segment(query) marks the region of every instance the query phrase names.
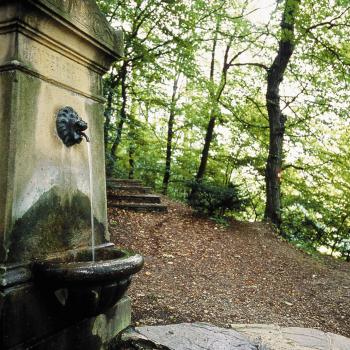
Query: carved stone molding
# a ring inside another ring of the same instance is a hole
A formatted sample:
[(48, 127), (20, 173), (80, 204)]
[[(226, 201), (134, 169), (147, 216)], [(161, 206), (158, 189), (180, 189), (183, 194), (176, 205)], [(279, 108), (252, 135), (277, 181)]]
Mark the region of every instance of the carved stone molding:
[(113, 29), (109, 24), (104, 16), (101, 12), (94, 0), (35, 0), (35, 2), (43, 4), (49, 7), (61, 15), (67, 20), (71, 22), (85, 32), (96, 38), (110, 48), (119, 52), (121, 49), (121, 43), (122, 35)]

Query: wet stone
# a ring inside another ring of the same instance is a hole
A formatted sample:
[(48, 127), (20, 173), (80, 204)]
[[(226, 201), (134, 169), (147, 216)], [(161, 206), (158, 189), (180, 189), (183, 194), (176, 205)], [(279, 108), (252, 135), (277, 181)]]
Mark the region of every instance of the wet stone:
[(190, 324), (188, 323), (179, 324), (163, 326), (152, 326), (138, 327), (123, 334), (122, 339), (121, 349), (130, 350), (136, 349), (149, 350), (237, 350), (264, 350), (248, 340), (242, 335), (234, 330), (215, 327), (209, 324), (199, 323)]

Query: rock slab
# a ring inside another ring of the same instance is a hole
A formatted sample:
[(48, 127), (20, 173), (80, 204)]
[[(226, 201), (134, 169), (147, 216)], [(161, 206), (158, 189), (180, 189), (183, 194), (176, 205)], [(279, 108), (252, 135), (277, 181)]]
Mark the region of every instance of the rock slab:
[(346, 350), (350, 350), (350, 339), (336, 334), (323, 332), (319, 330), (296, 327), (282, 327), (272, 324), (232, 324), (230, 329), (220, 328), (204, 323), (184, 323), (165, 326), (148, 326), (131, 329), (122, 335), (122, 346), (117, 350), (238, 350)]
[(297, 327), (280, 327), (277, 325), (255, 324), (232, 324), (231, 327), (238, 332), (245, 336), (252, 341), (258, 342), (267, 349), (272, 350), (350, 350), (350, 339), (337, 334), (329, 333), (314, 329)]
[(205, 323), (184, 323), (164, 326), (152, 326), (138, 327), (123, 334), (121, 349), (130, 350), (136, 349), (147, 350), (238, 350), (262, 350), (265, 349), (256, 345), (243, 336), (243, 335), (232, 329), (219, 328)]

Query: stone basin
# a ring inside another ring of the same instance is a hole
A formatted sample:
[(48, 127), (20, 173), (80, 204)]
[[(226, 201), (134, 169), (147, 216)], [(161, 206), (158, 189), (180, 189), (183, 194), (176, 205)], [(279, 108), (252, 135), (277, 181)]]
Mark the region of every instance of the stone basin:
[(34, 261), (32, 268), (34, 279), (40, 288), (48, 292), (50, 300), (55, 302), (57, 307), (63, 311), (73, 312), (78, 316), (93, 316), (101, 313), (114, 305), (123, 297), (129, 286), (133, 275), (142, 269), (143, 263), (143, 259), (141, 255), (112, 247), (105, 248), (97, 249), (95, 253), (95, 261), (91, 261), (92, 257), (91, 250), (86, 250), (75, 252), (71, 252), (63, 256), (41, 261)]

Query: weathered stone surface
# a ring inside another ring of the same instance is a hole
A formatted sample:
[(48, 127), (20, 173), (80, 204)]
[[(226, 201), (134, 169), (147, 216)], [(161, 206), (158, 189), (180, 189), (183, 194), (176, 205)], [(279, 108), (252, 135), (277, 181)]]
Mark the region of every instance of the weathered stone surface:
[(269, 350), (310, 350), (314, 349), (321, 350), (350, 350), (350, 339), (342, 336), (331, 333), (327, 333), (314, 329), (295, 327), (289, 327), (283, 328), (276, 325), (250, 324), (233, 324), (232, 328), (241, 333), (251, 340), (259, 342)]
[[(108, 240), (103, 131), (103, 101), (102, 76), (122, 51), (122, 40), (109, 25), (93, 0), (0, 0), (0, 152), (2, 156), (0, 160), (0, 349), (65, 350), (75, 349), (96, 350), (108, 349), (109, 341), (130, 323), (130, 303), (127, 298), (97, 317), (88, 317), (58, 305), (53, 292), (32, 281), (32, 261), (63, 255), (69, 250), (91, 249), (91, 206), (95, 225), (95, 246), (108, 244)], [(88, 147), (85, 142), (68, 148), (59, 137), (56, 126), (57, 112), (67, 106), (71, 106), (88, 125), (93, 165), (89, 167)], [(87, 305), (77, 298), (77, 305), (83, 309)], [(90, 168), (92, 168), (93, 190), (90, 186)]]
[(55, 300), (50, 299), (38, 288), (34, 284), (30, 283), (7, 289), (0, 293), (0, 350), (8, 349), (57, 350), (86, 349), (103, 350), (108, 348), (108, 343), (121, 331), (129, 326), (131, 321), (131, 309), (130, 300), (127, 296), (122, 299), (113, 307), (104, 313), (96, 317), (84, 318), (83, 316), (66, 312)]
[[(46, 6), (50, 1), (20, 1), (2, 0), (0, 4), (0, 151), (4, 156), (0, 161), (0, 264), (27, 263), (36, 258), (40, 258), (66, 250), (90, 246), (90, 198), (89, 167), (87, 146), (85, 142), (70, 148), (66, 147), (58, 137), (56, 129), (56, 114), (63, 107), (71, 105), (88, 124), (88, 133), (91, 137), (91, 148), (93, 161), (93, 207), (97, 228), (95, 244), (102, 244), (110, 239), (107, 228), (106, 195), (104, 169), (102, 76), (117, 53), (113, 52), (113, 44), (107, 51), (97, 42), (86, 36), (86, 32), (78, 31), (75, 22), (77, 18), (88, 27), (91, 21), (100, 23), (97, 29), (110, 30), (114, 39), (113, 32), (106, 22), (100, 21), (102, 15), (93, 1), (68, 1), (58, 0), (54, 2), (55, 12)], [(71, 11), (72, 20), (62, 21), (56, 8), (61, 8), (64, 13)], [(78, 16), (89, 12), (87, 18)]]
[(151, 350), (155, 349), (174, 350), (257, 350), (260, 348), (247, 340), (244, 336), (233, 330), (216, 327), (208, 324), (200, 323), (189, 324), (184, 323), (174, 325), (141, 327), (137, 328), (122, 335), (123, 346), (127, 349), (139, 349)]
[(100, 44), (104, 44), (111, 50), (120, 54), (122, 51), (122, 43), (121, 32), (115, 32), (113, 28), (110, 27), (106, 19), (100, 11), (95, 1), (93, 0), (87, 0), (83, 1), (79, 0), (35, 0), (35, 2), (42, 6), (50, 8), (50, 10), (55, 12), (66, 19), (84, 32), (96, 39)]
[(302, 346), (306, 348), (316, 349), (321, 350), (329, 350), (330, 346), (328, 336), (323, 332), (319, 330), (295, 327), (290, 327), (288, 328), (282, 328), (281, 331), (283, 337), (289, 342), (297, 344), (298, 346)]
[(82, 349), (87, 350), (111, 350), (110, 341), (122, 330), (130, 324), (130, 302), (128, 298), (124, 298), (105, 314), (100, 315), (96, 318), (87, 318), (50, 336), (30, 347), (25, 345), (11, 350), (22, 350), (26, 349), (35, 350), (71, 350), (75, 349), (78, 350)]
[[(274, 349), (283, 350), (291, 350), (290, 344), (285, 343), (279, 327), (275, 325), (253, 324), (254, 325), (244, 324), (235, 324), (231, 325), (233, 329), (239, 332), (245, 336), (249, 339), (253, 341), (257, 341), (264, 345), (270, 350)], [(294, 350), (305, 350), (305, 348), (295, 347)]]
[(330, 341), (331, 347), (332, 350), (349, 350), (350, 348), (350, 339), (343, 336), (331, 333), (327, 333), (328, 336)]
[(192, 324), (184, 324), (161, 326), (140, 327), (135, 329), (130, 329), (122, 335), (122, 342), (117, 349), (124, 350), (225, 350), (245, 349), (264, 350), (350, 350), (350, 339), (342, 336), (330, 333), (326, 333), (319, 330), (295, 327), (282, 328), (276, 325), (252, 324), (236, 324), (232, 325), (233, 330), (225, 329), (202, 323), (196, 323)]

